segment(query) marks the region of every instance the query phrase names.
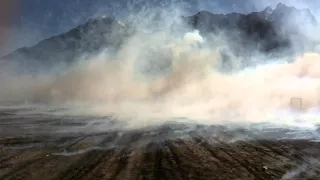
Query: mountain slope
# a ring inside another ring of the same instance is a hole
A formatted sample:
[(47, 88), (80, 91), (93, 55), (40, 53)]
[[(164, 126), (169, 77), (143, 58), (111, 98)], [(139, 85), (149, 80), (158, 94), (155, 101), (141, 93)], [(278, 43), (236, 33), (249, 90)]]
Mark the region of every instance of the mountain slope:
[(75, 28), (65, 33), (43, 40), (34, 46), (21, 48), (2, 58), (16, 62), (24, 62), (26, 59), (28, 62), (24, 64), (24, 67), (37, 69), (37, 65), (40, 67), (50, 67), (61, 63), (67, 65), (74, 62), (75, 60), (83, 55), (89, 55), (100, 51), (105, 48), (117, 48), (121, 45), (123, 40), (127, 35), (129, 29), (117, 19), (112, 17), (100, 17), (102, 18), (92, 19), (86, 23)]

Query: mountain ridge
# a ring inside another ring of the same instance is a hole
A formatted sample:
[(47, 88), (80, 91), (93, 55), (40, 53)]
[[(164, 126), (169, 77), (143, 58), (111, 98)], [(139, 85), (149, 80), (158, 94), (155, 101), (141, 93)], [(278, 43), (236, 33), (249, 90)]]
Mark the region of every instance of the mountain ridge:
[[(286, 28), (287, 24), (293, 24), (308, 20), (308, 24), (315, 25), (319, 24), (308, 9), (301, 10), (279, 3), (275, 9), (268, 6), (263, 11), (246, 14), (237, 13), (221, 14), (216, 14), (206, 11), (201, 11), (191, 16), (182, 16), (180, 17), (185, 24), (192, 29), (198, 29), (202, 34), (219, 32), (221, 30), (231, 32), (238, 32), (240, 29), (240, 34), (229, 33), (231, 40), (237, 42), (237, 46), (242, 43), (245, 48), (254, 48), (258, 45), (258, 51), (269, 52), (277, 51), (282, 48), (290, 48), (290, 34), (300, 34), (293, 29)], [(41, 41), (34, 46), (21, 48), (3, 57), (2, 59), (20, 62), (27, 60), (33, 62), (30, 68), (39, 68), (46, 63), (48, 68), (56, 64), (63, 63), (68, 65), (80, 57), (87, 54), (93, 54), (105, 48), (118, 49), (124, 41), (133, 34), (135, 28), (130, 25), (124, 24), (114, 17), (109, 17), (102, 17), (90, 20), (72, 29), (67, 32)], [(292, 17), (300, 17), (301, 14), (301, 18), (296, 22), (288, 23), (283, 26), (282, 24)], [(303, 36), (297, 35), (301, 38), (305, 38)]]

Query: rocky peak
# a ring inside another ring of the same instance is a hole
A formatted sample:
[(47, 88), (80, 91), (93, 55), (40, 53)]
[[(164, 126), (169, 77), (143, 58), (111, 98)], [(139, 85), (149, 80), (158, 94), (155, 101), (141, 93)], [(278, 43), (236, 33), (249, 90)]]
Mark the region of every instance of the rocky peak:
[(309, 9), (304, 9), (300, 10), (295, 8), (296, 7), (288, 6), (284, 5), (286, 4), (279, 3), (269, 16), (268, 19), (274, 22), (289, 24), (292, 22), (301, 23), (307, 24), (305, 23), (313, 24), (317, 24), (317, 22), (315, 18), (312, 14)]
[(268, 17), (272, 14), (273, 10), (271, 6), (269, 6), (265, 8), (261, 13), (262, 17), (266, 19), (268, 19)]
[(294, 10), (292, 9), (296, 10), (296, 8), (292, 6), (290, 6), (290, 7), (282, 3), (278, 3), (275, 10), (285, 11), (288, 10)]

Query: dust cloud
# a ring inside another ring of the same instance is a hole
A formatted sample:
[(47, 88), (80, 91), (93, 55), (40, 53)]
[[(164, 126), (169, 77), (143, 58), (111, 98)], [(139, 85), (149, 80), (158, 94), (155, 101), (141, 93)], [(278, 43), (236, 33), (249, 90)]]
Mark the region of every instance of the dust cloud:
[(10, 73), (2, 73), (0, 80), (0, 99), (3, 103), (12, 103), (41, 104), (54, 107), (86, 107), (66, 112), (80, 115), (113, 116), (120, 120), (128, 121), (131, 127), (162, 124), (170, 120), (178, 121), (177, 119), (184, 121), (205, 124), (244, 123), (261, 123), (265, 122), (282, 123), (288, 123), (297, 118), (295, 111), (304, 112), (303, 116), (314, 123), (318, 123), (315, 119), (320, 102), (320, 54), (314, 53), (306, 53), (297, 57), (291, 63), (274, 60), (272, 64), (263, 64), (242, 69), (237, 68), (241, 63), (239, 59), (233, 58), (229, 73), (221, 72), (222, 60), (219, 50), (220, 46), (208, 46), (205, 38), (200, 35), (198, 31), (185, 33), (182, 37), (171, 37), (169, 32), (161, 32), (150, 35), (139, 34), (129, 39), (125, 45), (115, 54), (103, 53), (87, 61), (82, 61), (68, 70), (55, 76), (42, 74), (37, 76), (17, 75)]

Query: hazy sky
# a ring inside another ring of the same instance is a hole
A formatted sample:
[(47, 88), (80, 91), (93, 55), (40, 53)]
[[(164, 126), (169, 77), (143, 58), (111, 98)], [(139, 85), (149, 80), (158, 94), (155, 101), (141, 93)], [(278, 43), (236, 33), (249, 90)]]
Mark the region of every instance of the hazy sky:
[(7, 38), (0, 50), (0, 54), (4, 54), (13, 50), (19, 47), (32, 45), (37, 42), (43, 39), (66, 31), (85, 21), (91, 17), (103, 15), (113, 15), (118, 17), (131, 11), (140, 10), (146, 6), (160, 6), (158, 5), (168, 6), (173, 4), (177, 7), (182, 7), (187, 10), (195, 12), (201, 10), (207, 10), (213, 12), (220, 13), (233, 12), (233, 11), (245, 13), (257, 10), (261, 10), (270, 4), (273, 8), (277, 3), (282, 2), (288, 5), (293, 5), (299, 8), (309, 8), (313, 12), (317, 19), (318, 12), (317, 11), (320, 7), (320, 0), (255, 0), (161, 0), (77, 0), (2, 0), (0, 1), (7, 2), (11, 1), (11, 23), (1, 21), (0, 25), (2, 36), (5, 36), (6, 32), (10, 32), (10, 38)]

